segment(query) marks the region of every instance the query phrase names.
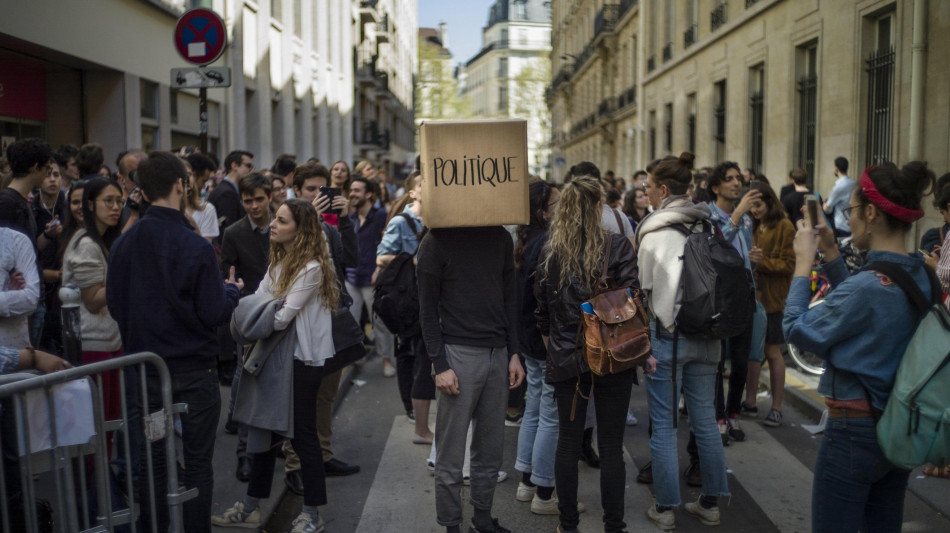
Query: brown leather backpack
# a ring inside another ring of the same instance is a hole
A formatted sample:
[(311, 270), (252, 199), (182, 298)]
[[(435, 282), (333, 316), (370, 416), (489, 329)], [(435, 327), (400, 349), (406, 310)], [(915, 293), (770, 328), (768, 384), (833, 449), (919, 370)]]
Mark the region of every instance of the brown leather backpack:
[(581, 306), (588, 309), (582, 313), (582, 324), (584, 339), (584, 354), (587, 363), (592, 372), (598, 375), (616, 374), (627, 370), (647, 360), (652, 354), (650, 342), (649, 322), (639, 295), (639, 290), (626, 287), (617, 287), (613, 279), (608, 277), (608, 271), (611, 247), (611, 235), (607, 235), (603, 272), (595, 289), (595, 295)]

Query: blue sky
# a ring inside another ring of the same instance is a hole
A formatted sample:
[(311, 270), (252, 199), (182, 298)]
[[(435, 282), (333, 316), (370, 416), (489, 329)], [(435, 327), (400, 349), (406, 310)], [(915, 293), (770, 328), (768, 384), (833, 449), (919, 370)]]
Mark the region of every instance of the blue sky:
[(437, 28), (439, 23), (444, 21), (448, 24), (449, 48), (453, 55), (453, 63), (464, 62), (474, 56), (481, 49), (481, 32), (488, 19), (488, 11), (494, 0), (418, 0), (418, 27), (430, 27)]

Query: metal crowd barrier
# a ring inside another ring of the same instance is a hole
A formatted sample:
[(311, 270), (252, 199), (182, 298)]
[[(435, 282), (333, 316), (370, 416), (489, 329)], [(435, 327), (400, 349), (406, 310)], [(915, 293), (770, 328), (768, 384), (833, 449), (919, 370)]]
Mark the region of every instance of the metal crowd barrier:
[[(3, 456), (0, 467), (0, 527), (6, 533), (157, 531), (157, 498), (164, 497), (168, 508), (169, 531), (182, 532), (182, 504), (197, 495), (197, 489), (186, 490), (179, 485), (176, 461), (180, 450), (175, 438), (174, 414), (187, 411), (187, 405), (172, 403), (172, 391), (169, 371), (163, 360), (155, 353), (139, 353), (43, 375), (21, 373), (0, 377), (0, 450)], [(103, 395), (103, 375), (110, 371), (116, 371), (119, 386), (120, 418), (106, 421)], [(164, 437), (167, 494), (155, 494), (152, 443)], [(146, 365), (151, 365), (161, 384), (161, 412), (148, 414)], [(139, 478), (135, 480), (132, 444), (142, 441)], [(111, 433), (113, 460), (110, 465), (109, 446)], [(134, 381), (126, 383), (128, 369), (136, 369), (130, 373)], [(132, 394), (127, 395), (127, 385), (132, 385)], [(7, 485), (19, 483), (18, 491)], [(14, 514), (17, 501), (22, 510)], [(119, 483), (117, 473), (125, 473)]]

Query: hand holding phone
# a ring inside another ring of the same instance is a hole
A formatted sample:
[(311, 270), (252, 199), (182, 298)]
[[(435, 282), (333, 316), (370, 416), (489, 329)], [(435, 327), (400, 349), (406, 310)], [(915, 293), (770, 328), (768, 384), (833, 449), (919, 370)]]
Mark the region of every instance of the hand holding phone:
[[(324, 196), (328, 197), (331, 207), (334, 199), (342, 193), (341, 189), (337, 187), (332, 187), (322, 186), (318, 189)], [(332, 208), (332, 207), (325, 212), (328, 214), (340, 215), (342, 211), (340, 208)]]
[(813, 194), (806, 194), (804, 197), (809, 226), (813, 228), (819, 224), (818, 211), (818, 202), (817, 197)]

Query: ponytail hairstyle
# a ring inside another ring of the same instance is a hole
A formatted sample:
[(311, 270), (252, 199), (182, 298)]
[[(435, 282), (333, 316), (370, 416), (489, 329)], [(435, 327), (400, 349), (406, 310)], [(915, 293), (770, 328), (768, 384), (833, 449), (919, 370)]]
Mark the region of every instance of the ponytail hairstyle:
[(659, 160), (654, 162), (652, 172), (654, 182), (657, 187), (666, 185), (672, 195), (686, 195), (692, 182), (693, 177), (691, 171), (695, 158), (694, 154), (688, 152), (684, 152), (678, 157), (669, 155)]
[(546, 209), (552, 194), (553, 186), (538, 178), (531, 178), (529, 186), (529, 195), (530, 213), (529, 224), (519, 226), (517, 230), (517, 239), (514, 250), (514, 257), (516, 268), (520, 268), (523, 264), (525, 248), (525, 244), (530, 233), (533, 231), (546, 229), (549, 224), (543, 217), (543, 213)]
[[(312, 204), (303, 200), (295, 198), (286, 200), (282, 205), (287, 206), (297, 227), (297, 234), (288, 251), (283, 245), (272, 243), (270, 250), (271, 265), (267, 272), (274, 284), (273, 294), (280, 298), (285, 297), (298, 274), (305, 268), (307, 263), (315, 259), (319, 264), (321, 275), (319, 293), (322, 307), (332, 311), (338, 306), (340, 293), (335, 266), (330, 258), (329, 249), (320, 218)], [(279, 276), (275, 278), (275, 268), (278, 264), (282, 266)]]
[(564, 187), (551, 224), (550, 235), (547, 247), (549, 251), (542, 268), (549, 275), (556, 263), (560, 274), (557, 287), (567, 287), (573, 278), (591, 291), (600, 273), (606, 233), (601, 224), (602, 211), (600, 206), (602, 187), (598, 178), (588, 176), (577, 177)]
[[(888, 201), (908, 210), (921, 210), (921, 202), (923, 197), (930, 194), (935, 186), (935, 174), (927, 167), (927, 162), (913, 161), (906, 164), (900, 169), (893, 163), (887, 162), (866, 169), (865, 173), (881, 196)], [(893, 230), (908, 231), (912, 226), (912, 222), (901, 220), (877, 206), (883, 216), (888, 228)], [(855, 199), (862, 204), (875, 205), (865, 194), (860, 182), (855, 189)], [(859, 210), (860, 216), (864, 217), (864, 210)]]

